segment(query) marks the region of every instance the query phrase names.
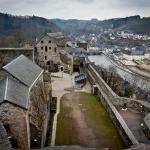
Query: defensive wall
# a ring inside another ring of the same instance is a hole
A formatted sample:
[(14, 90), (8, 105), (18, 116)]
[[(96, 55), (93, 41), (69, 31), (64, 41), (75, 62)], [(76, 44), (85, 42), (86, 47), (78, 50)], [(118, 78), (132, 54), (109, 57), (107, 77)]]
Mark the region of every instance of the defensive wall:
[[(150, 104), (147, 102), (129, 98), (121, 97), (118, 96), (107, 84), (101, 77), (97, 71), (94, 63), (89, 63), (91, 62), (87, 61), (86, 66), (86, 70), (87, 76), (89, 80), (92, 85), (96, 85), (97, 89), (97, 94), (103, 104), (110, 116), (110, 117), (117, 128), (119, 132), (119, 133), (127, 147), (138, 145), (140, 144), (140, 143), (129, 128), (123, 118), (120, 114), (116, 108), (116, 106), (122, 106), (126, 105), (127, 108), (133, 108), (137, 110), (145, 115), (145, 117), (143, 120), (145, 127), (146, 125), (147, 127), (149, 119), (148, 116), (150, 112)], [(148, 133), (149, 127), (146, 128), (146, 133)]]

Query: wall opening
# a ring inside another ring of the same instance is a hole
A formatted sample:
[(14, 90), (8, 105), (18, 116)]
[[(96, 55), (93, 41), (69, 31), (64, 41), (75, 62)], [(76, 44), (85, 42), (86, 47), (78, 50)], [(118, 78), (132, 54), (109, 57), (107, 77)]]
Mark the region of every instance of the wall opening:
[(4, 124), (4, 127), (7, 133), (8, 137), (8, 138), (10, 141), (12, 148), (18, 148), (17, 143), (17, 141), (13, 136), (10, 129), (10, 125), (8, 124)]

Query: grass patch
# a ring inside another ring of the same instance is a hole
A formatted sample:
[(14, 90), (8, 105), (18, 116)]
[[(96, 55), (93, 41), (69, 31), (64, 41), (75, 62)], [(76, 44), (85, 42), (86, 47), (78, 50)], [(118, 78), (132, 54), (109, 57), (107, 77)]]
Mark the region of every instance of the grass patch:
[(71, 132), (72, 133), (74, 130), (75, 132), (74, 120), (71, 118), (69, 116), (70, 109), (68, 108), (63, 107), (62, 103), (61, 106), (60, 111), (60, 115), (58, 115), (58, 120), (57, 129), (56, 136), (56, 140), (55, 144), (58, 145), (75, 145), (73, 144), (77, 142), (77, 141), (76, 137), (72, 136)]
[(91, 94), (83, 93), (81, 93), (80, 96), (80, 102), (82, 105), (81, 107), (85, 109), (87, 111), (84, 111), (86, 120), (92, 128), (94, 128), (97, 133), (97, 137), (102, 140), (102, 145), (105, 147), (107, 147), (114, 150), (119, 150), (125, 148), (125, 146), (117, 130), (105, 109), (100, 101), (97, 100), (99, 99), (95, 96)]
[[(79, 94), (78, 92), (79, 98), (77, 104), (76, 104), (83, 113), (85, 118), (85, 120), (90, 128), (92, 128), (95, 135), (98, 140), (98, 148), (102, 148), (106, 147), (110, 149), (111, 150), (118, 150), (126, 148), (117, 130), (106, 111), (101, 102), (99, 102), (97, 97), (91, 94), (83, 93), (85, 92), (80, 92)], [(60, 113), (58, 116), (58, 121), (56, 135), (56, 145), (80, 145), (84, 146), (78, 137), (78, 129), (77, 124), (75, 119), (70, 115), (72, 111), (72, 108), (64, 106), (64, 103), (63, 103), (66, 99), (66, 94), (61, 100)], [(73, 96), (73, 101), (76, 100)]]

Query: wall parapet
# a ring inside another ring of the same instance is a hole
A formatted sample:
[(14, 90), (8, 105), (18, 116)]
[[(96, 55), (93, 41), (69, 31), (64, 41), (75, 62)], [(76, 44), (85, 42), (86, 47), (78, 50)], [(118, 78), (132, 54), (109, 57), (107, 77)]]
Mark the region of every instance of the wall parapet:
[[(119, 129), (122, 133), (121, 132), (121, 137), (122, 137), (124, 141), (127, 146), (130, 146), (130, 144), (137, 145), (139, 144), (138, 140), (136, 138), (128, 127), (127, 125), (120, 114), (118, 112), (114, 105), (113, 105), (107, 96), (103, 91), (102, 89), (94, 78), (90, 71), (88, 69), (87, 73), (90, 79), (91, 78), (93, 81), (97, 86), (99, 92), (98, 95), (100, 98), (102, 102), (109, 114), (111, 118), (114, 123)], [(124, 139), (122, 135), (125, 134), (126, 138)], [(117, 124), (113, 121), (116, 121), (117, 119)]]
[[(118, 96), (107, 84), (101, 77), (97, 71), (97, 68), (96, 68), (94, 63), (90, 63), (89, 59), (88, 61), (87, 59), (87, 74), (90, 79), (90, 81), (91, 79), (94, 85), (95, 83), (98, 88), (99, 93), (99, 97), (103, 100), (104, 103), (103, 103), (106, 108), (109, 107), (110, 110), (107, 110), (108, 112), (111, 110), (118, 121), (118, 122), (122, 127), (126, 134), (129, 138), (133, 144), (138, 144), (138, 141), (133, 134), (124, 121), (120, 114), (118, 112), (114, 105), (119, 106), (123, 106), (125, 103), (127, 107), (130, 107), (136, 109), (145, 115), (145, 117), (143, 120), (144, 124), (148, 130), (149, 134), (148, 138), (149, 136), (150, 138), (150, 127), (148, 122), (150, 121), (150, 103), (148, 103), (148, 102), (135, 99), (123, 97)], [(112, 119), (113, 121), (113, 117), (111, 117)], [(125, 125), (123, 124), (125, 123)]]

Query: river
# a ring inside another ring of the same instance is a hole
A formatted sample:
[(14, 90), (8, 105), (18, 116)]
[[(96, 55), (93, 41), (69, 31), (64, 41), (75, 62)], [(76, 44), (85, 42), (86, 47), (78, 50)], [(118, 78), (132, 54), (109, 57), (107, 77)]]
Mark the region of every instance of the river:
[(115, 65), (110, 61), (110, 58), (109, 58), (103, 54), (99, 55), (94, 55), (88, 56), (88, 57), (91, 62), (95, 62), (95, 65), (99, 65), (102, 66), (107, 69), (110, 67), (108, 66), (114, 66), (116, 69), (118, 74), (125, 80), (131, 83), (131, 84), (135, 84), (136, 86), (141, 88), (142, 89), (148, 91), (146, 92), (150, 92), (150, 81), (147, 81), (147, 80), (140, 77), (136, 75), (134, 75), (128, 72), (121, 69)]

